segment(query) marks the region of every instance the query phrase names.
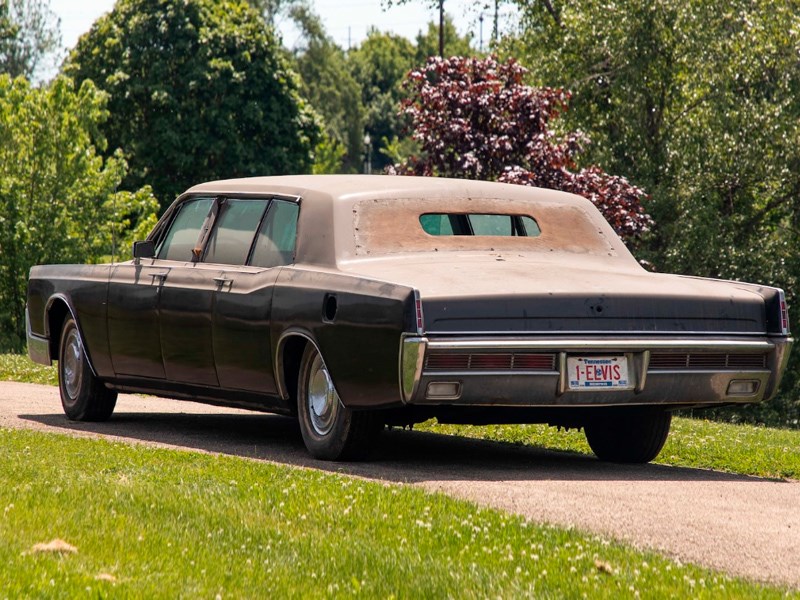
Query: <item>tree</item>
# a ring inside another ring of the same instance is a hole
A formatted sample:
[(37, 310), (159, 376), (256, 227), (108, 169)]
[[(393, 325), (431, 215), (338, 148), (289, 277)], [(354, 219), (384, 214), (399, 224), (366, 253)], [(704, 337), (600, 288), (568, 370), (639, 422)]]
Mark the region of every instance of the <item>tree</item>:
[(96, 152), (105, 146), (98, 129), (108, 114), (105, 108), (106, 97), (87, 81), (77, 90), (71, 80), (60, 76), (47, 87), (34, 88), (23, 78), (12, 79), (0, 74), (0, 258), (0, 351), (21, 351), (25, 342), (24, 306), (28, 270), (34, 264), (97, 261), (115, 252), (121, 253), (134, 237), (142, 239), (155, 223), (157, 203), (147, 187), (132, 193), (115, 191), (127, 169), (119, 153), (104, 161)]
[[(795, 324), (800, 322), (800, 303), (796, 292), (800, 278), (800, 128), (800, 10), (797, 2), (774, 3), (763, 0), (733, 0), (722, 5), (712, 0), (596, 3), (591, 0), (552, 0), (546, 3), (519, 2), (521, 31), (517, 38), (506, 40), (505, 50), (533, 65), (533, 80), (542, 85), (564, 86), (573, 91), (570, 113), (565, 117), (570, 127), (587, 131), (595, 142), (585, 158), (632, 179), (651, 193), (647, 206), (657, 223), (640, 252), (660, 269), (705, 276), (756, 281), (786, 288)], [(774, 412), (782, 423), (800, 416), (800, 381), (800, 361), (795, 353), (783, 389), (795, 389), (759, 413)]]
[(255, 11), (243, 2), (232, 0), (119, 0), (112, 11), (99, 19), (79, 41), (63, 70), (80, 82), (89, 79), (109, 94), (110, 116), (103, 129), (111, 148), (123, 148), (131, 170), (123, 182), (128, 190), (149, 182), (163, 206), (191, 184), (216, 178), (308, 172), (313, 160), (312, 153), (319, 137), (319, 123), (299, 94), (299, 84), (271, 31)]
[(444, 176), (492, 180), (563, 190), (582, 195), (593, 201), (619, 235), (628, 240), (634, 240), (649, 228), (651, 221), (640, 205), (645, 193), (623, 178), (610, 175), (595, 166), (576, 170), (575, 161), (587, 140), (579, 131), (558, 136), (553, 132), (551, 122), (566, 111), (569, 97), (565, 91), (548, 88), (533, 88), (522, 83), (527, 70), (512, 59), (502, 64), (492, 57), (485, 59), (455, 57), (448, 59), (430, 59), (424, 69), (411, 72), (406, 83), (408, 98), (403, 101), (403, 111), (410, 119), (414, 136), (423, 152), (394, 167), (397, 172), (428, 176)]
[[(443, 57), (460, 56), (474, 56), (478, 54), (471, 46), (473, 36), (470, 32), (464, 36), (460, 36), (450, 15), (445, 15), (443, 27), (444, 35)], [(439, 56), (438, 42), (439, 28), (435, 23), (429, 21), (426, 32), (420, 31), (416, 37), (415, 65), (423, 65), (431, 56)]]
[(0, 0), (0, 73), (7, 73), (12, 77), (23, 76), (32, 80), (44, 58), (58, 50), (61, 42), (60, 21), (49, 8), (49, 0)]
[[(444, 0), (425, 0), (423, 3), (430, 9), (438, 11), (438, 37), (437, 56), (443, 57), (445, 54), (445, 49), (447, 42), (446, 36), (445, 19)], [(394, 5), (402, 5), (410, 2), (413, 0), (386, 0), (385, 3), (388, 8)]]
[(370, 136), (374, 149), (371, 153), (373, 171), (381, 171), (392, 162), (385, 152), (388, 146), (402, 135), (403, 122), (398, 113), (400, 99), (403, 95), (401, 84), (408, 71), (416, 65), (414, 45), (407, 39), (398, 35), (371, 29), (360, 46), (349, 53), (348, 62), (353, 76), (361, 88), (363, 106), (366, 113), (364, 129)]
[[(321, 169), (327, 172), (355, 172), (360, 168), (362, 159), (362, 140), (364, 132), (364, 112), (361, 95), (361, 87), (350, 72), (345, 54), (327, 35), (318, 16), (302, 4), (293, 7), (290, 14), (301, 30), (304, 42), (301, 46), (294, 49), (294, 63), (302, 81), (302, 94), (323, 117), (327, 140), (315, 149), (315, 172)], [(323, 165), (330, 156), (329, 151), (338, 147), (341, 151), (339, 165), (329, 164)]]

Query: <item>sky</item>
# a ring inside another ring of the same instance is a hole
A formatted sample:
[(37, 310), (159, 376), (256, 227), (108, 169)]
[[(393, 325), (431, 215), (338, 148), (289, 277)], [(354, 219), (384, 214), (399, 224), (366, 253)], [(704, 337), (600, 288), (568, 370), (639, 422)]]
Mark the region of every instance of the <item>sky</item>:
[[(338, 45), (346, 49), (359, 44), (365, 37), (370, 27), (374, 26), (383, 31), (390, 31), (414, 39), (419, 31), (426, 28), (429, 21), (438, 20), (438, 12), (428, 8), (429, 0), (413, 0), (407, 4), (384, 9), (381, 0), (310, 0), (316, 11), (320, 15), (328, 33)], [(63, 43), (65, 48), (73, 47), (80, 35), (87, 31), (98, 17), (112, 9), (115, 0), (50, 0), (50, 8), (60, 18)], [(491, 34), (494, 1), (491, 9), (482, 9), (482, 0), (445, 0), (445, 11), (452, 17), (460, 34), (464, 35), (469, 31), (473, 32), (476, 47), (480, 40), (480, 25), (479, 16), (483, 11), (483, 40), (486, 47)], [(288, 23), (278, 23), (286, 47), (295, 46), (297, 33)], [(500, 28), (507, 26), (512, 19), (510, 6), (501, 6)]]

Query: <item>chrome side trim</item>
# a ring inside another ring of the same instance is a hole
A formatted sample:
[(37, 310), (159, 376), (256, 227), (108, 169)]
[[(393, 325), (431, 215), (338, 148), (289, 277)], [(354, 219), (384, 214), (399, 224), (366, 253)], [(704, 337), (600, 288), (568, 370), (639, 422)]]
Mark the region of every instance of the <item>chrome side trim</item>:
[(745, 341), (721, 339), (699, 340), (681, 339), (652, 340), (629, 338), (585, 339), (554, 338), (476, 339), (428, 339), (428, 347), (432, 350), (548, 350), (569, 351), (597, 351), (608, 352), (634, 350), (707, 350), (741, 352), (745, 351), (762, 352), (773, 351), (776, 347), (775, 343), (764, 341)]
[(413, 399), (416, 393), (421, 379), (425, 354), (428, 342), (427, 338), (416, 336), (410, 336), (406, 334), (401, 338), (399, 373), (401, 399), (406, 405)]
[[(530, 330), (520, 331), (516, 330), (480, 331), (454, 331), (446, 330), (442, 331), (432, 330), (427, 330), (425, 335), (446, 337), (455, 336), (484, 337), (489, 336), (552, 336), (559, 333), (578, 336), (586, 335), (601, 336), (609, 336), (615, 332), (607, 330), (573, 330), (561, 332), (555, 332), (551, 330)], [(665, 337), (681, 335), (707, 337), (753, 337), (776, 336), (781, 334), (772, 334), (761, 332), (689, 331), (659, 331), (632, 330), (624, 332), (628, 335), (639, 335), (649, 337)]]
[(37, 335), (32, 332), (28, 307), (26, 304), (25, 311), (26, 332), (28, 356), (31, 360), (36, 363), (48, 366), (52, 366), (52, 359), (50, 355), (50, 343), (47, 337)]
[(559, 371), (555, 370), (549, 370), (545, 371), (539, 370), (476, 370), (469, 371), (449, 370), (424, 371), (424, 375), (433, 378), (458, 376), (459, 377), (503, 376), (544, 376), (551, 377), (559, 375)]

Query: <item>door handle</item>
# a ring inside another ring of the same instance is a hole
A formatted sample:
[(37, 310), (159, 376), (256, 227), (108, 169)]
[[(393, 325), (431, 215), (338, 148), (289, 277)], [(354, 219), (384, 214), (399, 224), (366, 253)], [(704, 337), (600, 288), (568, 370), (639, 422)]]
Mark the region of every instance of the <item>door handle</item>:
[(213, 280), (220, 288), (223, 288), (226, 284), (232, 287), (233, 280), (222, 276), (218, 277), (214, 277)]
[(162, 281), (166, 279), (168, 275), (168, 272), (160, 272), (158, 273), (152, 273), (150, 274), (152, 278), (158, 279)]

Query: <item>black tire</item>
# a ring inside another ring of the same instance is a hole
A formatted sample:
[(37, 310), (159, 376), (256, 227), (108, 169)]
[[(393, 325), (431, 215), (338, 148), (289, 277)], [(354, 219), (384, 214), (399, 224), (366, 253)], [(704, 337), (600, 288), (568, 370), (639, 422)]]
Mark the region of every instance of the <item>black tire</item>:
[(109, 419), (113, 412), (117, 398), (117, 393), (106, 388), (94, 375), (89, 365), (77, 325), (72, 317), (68, 317), (63, 325), (60, 339), (58, 367), (60, 396), (65, 414), (72, 421), (104, 421)]
[(355, 411), (344, 406), (341, 402), (322, 358), (316, 349), (312, 344), (308, 344), (304, 352), (299, 369), (298, 384), (298, 417), (303, 440), (308, 450), (315, 458), (332, 461), (345, 460), (359, 460), (367, 457), (384, 425), (375, 411)]
[(663, 447), (669, 432), (671, 421), (671, 413), (662, 409), (634, 407), (630, 408), (598, 409), (598, 414), (585, 424), (584, 430), (588, 443), (597, 457), (604, 461), (620, 463), (648, 463), (656, 457)]

